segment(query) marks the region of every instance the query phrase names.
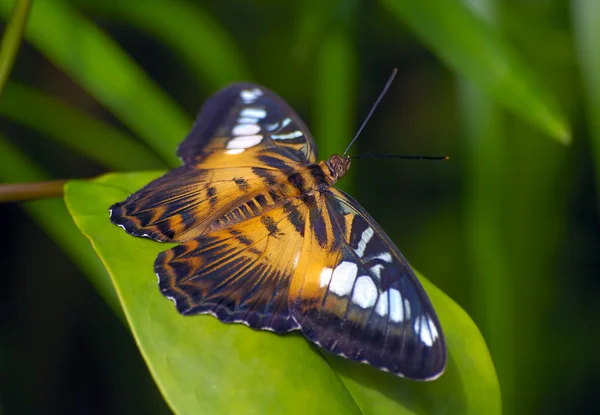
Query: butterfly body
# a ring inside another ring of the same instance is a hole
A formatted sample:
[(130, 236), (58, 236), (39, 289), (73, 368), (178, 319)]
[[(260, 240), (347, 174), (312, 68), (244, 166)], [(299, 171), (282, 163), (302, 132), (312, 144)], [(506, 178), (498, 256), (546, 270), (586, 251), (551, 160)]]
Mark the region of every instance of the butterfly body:
[(330, 352), (414, 379), (423, 380), (439, 377), (445, 365), (446, 351), (440, 325), (427, 296), (401, 253), (370, 216), (349, 196), (334, 187), (350, 166), (350, 157), (336, 155), (317, 163), (316, 149), (306, 127), (286, 103), (266, 88), (251, 84), (235, 84), (221, 91), (205, 104), (191, 133), (181, 145), (178, 152), (184, 164), (111, 207), (111, 220), (132, 235), (181, 244), (160, 253), (154, 265), (161, 292), (175, 302), (178, 311), (184, 315), (212, 314), (225, 323), (240, 322), (254, 328), (283, 333), (298, 329), (310, 340)]

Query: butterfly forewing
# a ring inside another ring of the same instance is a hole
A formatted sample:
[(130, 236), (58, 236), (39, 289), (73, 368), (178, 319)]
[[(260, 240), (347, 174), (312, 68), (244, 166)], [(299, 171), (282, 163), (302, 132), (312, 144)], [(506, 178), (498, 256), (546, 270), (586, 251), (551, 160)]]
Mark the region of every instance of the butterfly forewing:
[[(137, 236), (143, 236), (163, 242), (170, 241), (186, 241), (203, 234), (213, 221), (232, 211), (235, 207), (243, 209), (238, 216), (239, 220), (255, 216), (275, 203), (266, 191), (266, 196), (262, 196), (265, 192), (264, 182), (255, 172), (267, 171), (261, 168), (235, 167), (220, 169), (200, 169), (187, 166), (181, 166), (149, 184), (123, 202), (111, 206), (111, 220), (131, 234)], [(276, 178), (276, 172), (271, 172), (271, 176)]]
[[(264, 149), (274, 149), (293, 161), (315, 163), (317, 154), (316, 148), (307, 128), (296, 113), (279, 97), (271, 91), (258, 85), (241, 83), (225, 88), (213, 96), (203, 107), (191, 132), (178, 148), (178, 155), (187, 164), (196, 164), (205, 160), (212, 154), (240, 155), (248, 149), (258, 146)], [(236, 163), (231, 158), (229, 163)]]
[[(292, 287), (292, 309), (305, 336), (330, 352), (372, 365), (399, 375), (417, 379), (429, 379), (437, 377), (445, 369), (446, 351), (438, 319), (427, 296), (407, 262), (378, 225), (355, 201), (341, 191), (331, 189), (322, 193), (322, 199), (311, 211), (312, 235), (308, 235), (302, 261), (297, 268)], [(317, 222), (321, 222), (325, 236), (317, 234)]]
[(279, 182), (286, 179), (285, 173), (293, 170), (289, 163), (308, 163), (316, 161), (316, 147), (305, 126), (295, 112), (280, 98), (270, 90), (253, 84), (235, 84), (222, 90), (205, 103), (191, 132), (179, 147), (178, 153), (184, 165), (155, 180), (126, 200), (111, 206), (111, 221), (133, 235), (148, 237), (162, 242), (190, 240), (204, 233), (214, 219), (233, 211), (239, 221), (264, 212), (263, 202), (272, 205), (280, 202), (275, 194), (269, 190)]

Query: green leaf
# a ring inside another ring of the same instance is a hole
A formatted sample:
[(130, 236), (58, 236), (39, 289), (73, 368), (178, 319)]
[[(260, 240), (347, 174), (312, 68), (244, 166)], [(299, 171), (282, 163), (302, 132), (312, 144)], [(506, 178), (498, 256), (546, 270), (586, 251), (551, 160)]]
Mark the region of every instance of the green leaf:
[(0, 44), (0, 93), (2, 92), (10, 75), (16, 56), (20, 47), (24, 31), (27, 24), (27, 20), (31, 4), (30, 0), (19, 0), (15, 2), (15, 7), (10, 19), (3, 34)]
[(516, 293), (514, 289), (514, 276), (509, 247), (505, 232), (507, 227), (506, 214), (506, 200), (513, 198), (514, 189), (507, 183), (508, 169), (514, 168), (514, 163), (505, 163), (515, 155), (509, 152), (510, 145), (505, 138), (506, 130), (504, 113), (485, 95), (473, 84), (463, 79), (459, 79), (460, 105), (463, 120), (465, 141), (465, 158), (468, 170), (465, 176), (464, 208), (465, 216), (470, 219), (465, 222), (466, 250), (471, 253), (468, 257), (468, 267), (471, 271), (472, 277), (470, 284), (478, 295), (474, 296), (472, 312), (486, 337), (490, 349), (494, 351), (494, 356), (500, 378), (503, 383), (504, 401), (506, 410), (507, 396), (511, 396), (514, 388), (516, 372), (514, 368), (514, 348), (517, 344), (513, 322), (517, 320), (515, 313)]
[[(335, 15), (340, 9), (340, 1), (302, 0), (295, 4), (294, 16), (295, 20), (293, 30), (294, 35), (292, 45), (290, 48), (290, 54), (295, 61), (304, 66), (314, 58), (314, 53), (319, 47), (323, 38), (325, 37), (333, 25), (339, 25), (339, 17)], [(350, 8), (354, 9), (351, 14), (354, 18), (356, 6), (352, 2), (348, 2)]]
[(159, 175), (155, 173), (109, 174), (92, 182), (72, 181), (66, 187), (66, 202), (78, 226), (89, 239), (110, 273), (132, 331), (151, 372), (169, 405), (177, 413), (243, 413), (247, 414), (280, 413), (355, 413), (374, 414), (387, 413), (406, 414), (435, 413), (500, 414), (500, 392), (493, 365), (484, 341), (474, 323), (460, 307), (426, 280), (422, 281), (440, 317), (448, 343), (449, 359), (446, 373), (437, 381), (421, 383), (399, 378), (365, 365), (322, 354), (299, 334), (280, 335), (252, 330), (240, 324), (225, 325), (211, 316), (183, 317), (177, 313), (172, 303), (166, 300), (157, 289), (153, 266), (157, 254), (170, 246), (145, 239), (131, 237), (109, 222), (108, 208)]
[(467, 8), (462, 0), (419, 0), (379, 0), (395, 16), (406, 24), (443, 60), (452, 68), (479, 86), (495, 100), (516, 115), (540, 129), (563, 144), (570, 144), (571, 136), (568, 124), (559, 110), (555, 97), (538, 79), (532, 71), (492, 25), (487, 24)]
[[(598, 22), (600, 15), (600, 2), (593, 0), (581, 0), (572, 2), (573, 25), (578, 55), (579, 64), (584, 85), (583, 91), (588, 104), (586, 109), (590, 133), (590, 145), (596, 176), (596, 188), (600, 190), (600, 42), (600, 26)], [(600, 192), (597, 190), (598, 205), (600, 209)]]
[[(110, 37), (81, 15), (63, 0), (34, 2), (25, 38), (49, 59), (104, 105), (127, 126), (173, 166), (180, 162), (174, 154), (178, 142), (186, 136), (192, 121)], [(0, 15), (6, 16), (10, 10), (6, 2), (0, 1)]]

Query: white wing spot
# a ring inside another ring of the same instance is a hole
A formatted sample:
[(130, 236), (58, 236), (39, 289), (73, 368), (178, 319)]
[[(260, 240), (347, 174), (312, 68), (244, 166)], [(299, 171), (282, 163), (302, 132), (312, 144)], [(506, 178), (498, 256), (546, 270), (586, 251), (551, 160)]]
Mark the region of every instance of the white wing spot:
[(373, 265), (370, 269), (373, 274), (380, 280), (381, 280), (381, 273), (382, 271), (385, 267), (381, 264), (378, 263), (378, 264)]
[(374, 257), (374, 258), (383, 260), (385, 262), (391, 263), (393, 262), (392, 255), (388, 252), (383, 252)]
[(408, 299), (404, 298), (404, 310), (406, 318), (406, 319), (410, 319), (411, 317), (411, 308)]
[(324, 287), (328, 285), (329, 285), (330, 282), (332, 277), (333, 269), (328, 267), (324, 267), (321, 272), (320, 277), (320, 287)]
[(428, 325), (429, 325), (432, 338), (435, 342), (439, 336), (436, 326), (430, 316), (427, 316)]
[(232, 155), (239, 154), (245, 151), (245, 149), (229, 149), (231, 150), (226, 150), (225, 153), (228, 154)]
[(252, 108), (248, 107), (250, 108), (244, 108), (240, 113), (241, 117), (245, 117), (259, 119), (265, 118), (267, 114), (265, 110), (257, 108)]
[(378, 290), (371, 277), (367, 276), (360, 276), (356, 281), (354, 288), (352, 299), (352, 302), (360, 307), (365, 308), (369, 308), (374, 306), (377, 300)]
[(254, 102), (257, 98), (263, 95), (262, 91), (256, 88), (255, 89), (249, 90), (243, 90), (240, 92), (240, 96), (244, 102), (245, 103), (250, 103)]
[(339, 296), (344, 296), (350, 294), (355, 281), (358, 269), (357, 264), (343, 260), (334, 270), (329, 287), (330, 291), (331, 291)]
[(383, 317), (387, 315), (388, 313), (389, 308), (388, 297), (388, 293), (387, 291), (380, 294), (375, 310), (376, 313)]
[(258, 144), (262, 141), (263, 137), (262, 135), (251, 135), (247, 136), (241, 136), (234, 138), (227, 143), (227, 149), (246, 149), (254, 146)]
[(118, 226), (124, 230), (126, 230), (125, 226), (121, 224), (118, 224)]
[(270, 136), (274, 139), (279, 140), (285, 140), (297, 138), (303, 136), (303, 132), (297, 130), (295, 131), (290, 133), (284, 134), (274, 135)]
[(374, 234), (373, 228), (369, 227), (368, 228), (364, 230), (361, 236), (361, 240), (359, 241), (357, 249), (355, 251), (358, 256), (361, 257), (363, 256), (367, 245), (370, 240)]
[(238, 124), (233, 128), (232, 133), (233, 135), (238, 136), (249, 136), (254, 135), (259, 133), (261, 129), (257, 124)]
[(264, 127), (266, 130), (270, 132), (275, 130), (279, 127), (279, 123), (277, 122), (276, 122), (272, 124), (265, 124)]
[(291, 118), (287, 117), (282, 121), (282, 123), (281, 128), (283, 129), (285, 127), (289, 124), (290, 124), (291, 120)]
[(243, 124), (255, 124), (258, 120), (255, 118), (241, 117), (238, 119), (238, 123)]
[(419, 333), (420, 340), (427, 346), (431, 347), (438, 335), (437, 331), (431, 320), (428, 316), (418, 316), (415, 320), (413, 326), (414, 331)]
[(395, 322), (402, 322), (404, 319), (403, 301), (400, 292), (396, 289), (393, 288), (389, 290), (389, 307), (390, 319)]

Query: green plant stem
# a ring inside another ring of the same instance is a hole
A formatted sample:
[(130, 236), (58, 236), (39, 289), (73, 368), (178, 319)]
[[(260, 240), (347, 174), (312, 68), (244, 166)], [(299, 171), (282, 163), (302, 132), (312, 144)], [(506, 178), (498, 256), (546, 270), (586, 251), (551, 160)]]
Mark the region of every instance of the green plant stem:
[(18, 202), (36, 200), (48, 198), (61, 197), (63, 196), (64, 192), (63, 188), (67, 181), (68, 180), (54, 180), (50, 181), (27, 183), (0, 184), (0, 203), (5, 202)]
[(18, 0), (12, 15), (8, 23), (3, 37), (0, 43), (0, 95), (6, 84), (10, 74), (23, 37), (31, 5), (31, 0)]

